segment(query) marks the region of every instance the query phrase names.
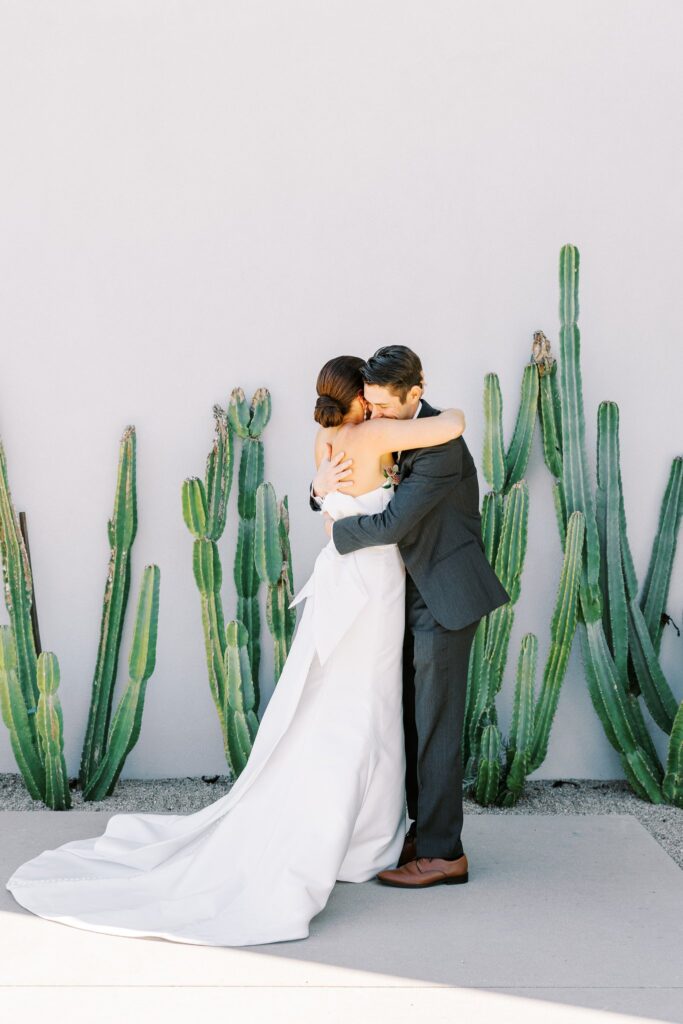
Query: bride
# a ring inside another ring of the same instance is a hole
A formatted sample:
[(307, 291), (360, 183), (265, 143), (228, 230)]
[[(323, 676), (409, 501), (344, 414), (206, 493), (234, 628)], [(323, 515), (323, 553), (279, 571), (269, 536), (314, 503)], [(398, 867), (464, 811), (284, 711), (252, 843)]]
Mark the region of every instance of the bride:
[[(395, 544), (371, 546), (342, 557), (330, 542), (319, 553), (311, 576), (292, 603), (306, 602), (285, 667), (264, 712), (247, 765), (226, 795), (198, 812), (187, 815), (144, 813), (113, 814), (101, 836), (68, 842), (22, 863), (6, 884), (17, 902), (38, 916), (92, 931), (140, 937), (151, 936), (192, 944), (239, 946), (307, 938), (311, 919), (323, 909), (336, 882), (364, 882), (398, 862), (408, 824), (405, 793), (405, 759), (402, 712), (402, 650), (405, 610), (405, 569)], [(412, 420), (368, 419), (359, 357), (343, 356), (328, 361), (318, 376), (315, 418), (320, 426), (315, 443), (316, 466), (325, 456), (327, 443), (354, 460), (353, 489), (328, 494), (321, 507), (333, 518), (383, 511), (393, 496), (393, 452), (442, 444), (464, 431), (464, 414), (454, 408), (432, 417)]]

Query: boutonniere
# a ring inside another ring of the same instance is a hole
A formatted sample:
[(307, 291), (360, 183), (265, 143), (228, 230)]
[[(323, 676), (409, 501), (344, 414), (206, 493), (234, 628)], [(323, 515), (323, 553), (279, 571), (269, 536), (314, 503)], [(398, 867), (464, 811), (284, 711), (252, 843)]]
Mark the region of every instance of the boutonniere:
[(384, 489), (391, 487), (392, 485), (397, 486), (399, 482), (399, 467), (397, 463), (394, 463), (390, 469), (383, 468), (383, 473), (387, 481), (383, 486)]

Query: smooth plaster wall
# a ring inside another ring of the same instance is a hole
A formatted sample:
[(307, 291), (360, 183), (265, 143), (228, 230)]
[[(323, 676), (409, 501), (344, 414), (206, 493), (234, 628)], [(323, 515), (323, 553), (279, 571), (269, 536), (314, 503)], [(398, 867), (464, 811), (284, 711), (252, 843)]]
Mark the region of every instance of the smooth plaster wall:
[[(423, 355), (430, 402), (461, 405), (468, 413), (467, 441), (481, 471), (482, 384), (488, 370), (500, 374), (509, 439), (533, 330), (544, 329), (557, 349), (558, 253), (565, 241), (580, 247), (583, 365), (589, 456), (594, 464), (597, 403), (606, 397), (620, 403), (623, 482), (633, 556), (642, 582), (670, 464), (682, 448), (680, 316), (682, 211), (680, 2), (627, 0), (482, 2), (143, 0), (0, 2), (0, 262), (0, 425), (16, 507), (27, 512), (43, 647), (59, 654), (69, 772), (77, 773), (98, 637), (120, 434), (127, 423), (137, 428), (139, 523), (119, 680), (124, 678), (141, 569), (152, 560), (162, 568), (158, 664), (149, 685), (141, 739), (127, 761), (123, 777), (183, 776), (225, 771), (221, 740), (207, 682), (198, 598), (191, 572), (191, 540), (179, 509), (181, 481), (202, 474), (212, 437), (212, 405), (225, 404), (232, 386), (271, 388), (274, 414), (266, 435), (267, 477), (290, 498), (297, 588), (303, 584), (324, 537), (306, 502), (312, 459), (314, 384), (318, 368), (334, 353), (370, 354), (382, 343), (406, 343)], [(537, 435), (528, 474), (531, 496), (528, 557), (499, 713), (507, 728), (515, 662), (522, 633), (537, 631), (542, 665), (561, 556), (549, 485)], [(576, 642), (541, 776), (617, 777), (622, 773), (587, 696)], [(663, 643), (663, 663), (679, 698), (683, 697), (681, 642), (670, 628)], [(229, 530), (222, 542), (226, 613), (233, 614), (234, 495)], [(679, 550), (668, 608), (680, 624), (683, 606), (683, 556)], [(0, 770), (16, 771), (7, 734), (0, 726)], [(264, 627), (264, 696), (269, 697), (270, 642)]]

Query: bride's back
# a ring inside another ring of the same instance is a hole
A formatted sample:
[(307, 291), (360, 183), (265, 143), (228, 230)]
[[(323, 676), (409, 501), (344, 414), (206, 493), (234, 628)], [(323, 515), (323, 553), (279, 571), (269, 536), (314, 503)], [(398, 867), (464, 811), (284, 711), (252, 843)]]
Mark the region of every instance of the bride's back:
[(364, 423), (345, 423), (338, 427), (320, 428), (316, 438), (316, 466), (327, 455), (326, 445), (331, 444), (333, 458), (340, 453), (344, 452), (344, 460), (353, 460), (351, 477), (354, 485), (344, 489), (344, 493), (354, 496), (360, 496), (386, 483), (383, 469), (392, 467), (393, 461), (392, 453), (385, 453), (379, 456), (373, 446), (363, 443)]

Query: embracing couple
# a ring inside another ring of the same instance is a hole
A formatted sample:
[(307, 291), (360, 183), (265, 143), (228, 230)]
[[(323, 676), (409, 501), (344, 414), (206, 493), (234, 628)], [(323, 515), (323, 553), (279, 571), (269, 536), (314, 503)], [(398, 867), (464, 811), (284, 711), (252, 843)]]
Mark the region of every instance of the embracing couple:
[(424, 399), (420, 358), (405, 346), (387, 346), (366, 361), (346, 355), (328, 361), (318, 376), (316, 467), (309, 504), (323, 516), (330, 539), (317, 556), (311, 576), (292, 603), (306, 602), (289, 655), (262, 719), (246, 766), (227, 794), (193, 815), (115, 814), (98, 838), (72, 841), (21, 864), (6, 884), (19, 903), (42, 917), (96, 931), (208, 945), (248, 945), (307, 938), (311, 919), (325, 907), (335, 883), (375, 881), (404, 889), (467, 882), (469, 865), (462, 845), (462, 736), (470, 649), (480, 618), (510, 599), (487, 560), (482, 542), (476, 467), (463, 438), (464, 416), (459, 409), (435, 410)]

